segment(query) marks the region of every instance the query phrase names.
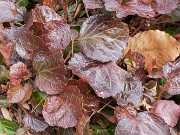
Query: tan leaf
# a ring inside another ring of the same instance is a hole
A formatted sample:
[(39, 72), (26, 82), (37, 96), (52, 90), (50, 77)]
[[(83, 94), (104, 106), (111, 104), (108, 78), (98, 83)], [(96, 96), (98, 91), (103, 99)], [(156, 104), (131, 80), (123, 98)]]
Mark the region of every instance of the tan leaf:
[(2, 107), (1, 106), (1, 111), (3, 115), (3, 117), (11, 121), (12, 121), (12, 119), (8, 110), (6, 109), (8, 108)]
[(157, 30), (151, 30), (136, 34), (135, 36), (130, 38), (128, 42), (128, 46), (125, 50), (125, 54), (130, 48), (133, 52), (137, 52), (140, 53), (144, 55), (146, 60), (145, 67), (146, 68), (153, 59), (156, 59), (156, 65), (154, 65), (154, 68), (161, 68), (166, 62), (174, 60), (179, 56), (180, 52), (180, 44), (176, 39), (172, 37), (168, 34), (164, 32)]

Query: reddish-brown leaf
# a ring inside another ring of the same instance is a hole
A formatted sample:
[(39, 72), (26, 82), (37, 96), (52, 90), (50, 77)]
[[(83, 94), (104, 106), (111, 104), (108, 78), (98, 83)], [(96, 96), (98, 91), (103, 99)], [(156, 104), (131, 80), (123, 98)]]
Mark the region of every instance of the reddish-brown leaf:
[(46, 6), (41, 6), (37, 5), (32, 11), (32, 21), (34, 22), (45, 23), (50, 21), (55, 20), (59, 21), (64, 22), (64, 19), (58, 15), (55, 11), (50, 8)]
[(86, 56), (95, 60), (102, 61), (100, 62), (116, 61), (120, 58), (124, 57), (123, 56), (122, 50), (126, 47), (128, 38), (129, 36), (129, 32), (128, 27), (124, 24), (119, 21), (121, 20), (116, 20), (104, 15), (95, 15), (90, 17), (82, 24), (80, 32), (79, 43), (81, 49)]
[(179, 80), (180, 76), (180, 59), (177, 59), (179, 60), (172, 61), (165, 64), (162, 69), (163, 73), (163, 75), (167, 80), (166, 85), (165, 83), (164, 90), (167, 91), (172, 95), (180, 94), (180, 78)]
[(1, 23), (6, 22), (10, 22), (16, 19), (18, 13), (16, 9), (15, 4), (9, 0), (1, 0), (0, 3), (0, 21)]
[(79, 135), (91, 135), (88, 133), (88, 129), (89, 127), (88, 128), (89, 122), (88, 124), (89, 120), (88, 122), (89, 116), (85, 115), (86, 114), (83, 114), (78, 123), (76, 127), (76, 134)]
[(44, 60), (40, 61), (35, 61), (33, 65), (33, 66), (37, 73), (35, 81), (35, 83), (40, 90), (48, 94), (57, 94), (64, 90), (64, 86), (67, 84), (66, 71), (64, 67), (64, 60), (62, 57), (62, 53), (60, 52), (54, 52), (54, 53), (46, 57)]
[(104, 3), (103, 0), (83, 0), (84, 3), (87, 9), (92, 9), (103, 8), (104, 7)]
[(57, 11), (58, 7), (59, 9), (60, 1), (58, 0), (44, 0), (43, 3), (43, 5), (47, 6), (52, 9), (56, 11)]
[(68, 80), (68, 85), (73, 85), (80, 89), (80, 90), (82, 94), (86, 94), (90, 93), (89, 86), (88, 84), (81, 79), (79, 80), (71, 79), (73, 80)]
[(45, 43), (40, 37), (33, 35), (32, 31), (24, 29), (24, 31), (18, 36), (20, 37), (16, 39), (16, 50), (19, 55), (23, 58), (28, 60), (32, 60), (33, 59), (37, 61), (39, 61), (43, 60), (46, 56), (50, 54), (50, 50), (48, 48), (45, 44)]
[(19, 84), (15, 86), (14, 86), (7, 91), (7, 97), (10, 103), (16, 103), (20, 102), (22, 103), (28, 100), (30, 97), (32, 93), (33, 88), (31, 84), (25, 84), (25, 86), (24, 86), (20, 84)]
[(98, 62), (94, 60), (89, 59), (84, 55), (82, 53), (78, 53), (77, 55), (76, 53), (69, 63), (69, 69), (71, 69), (73, 73), (89, 83), (99, 97), (103, 97), (103, 98), (107, 97), (114, 96), (118, 93), (124, 90), (124, 88), (125, 82), (127, 77), (130, 76), (126, 71), (117, 66), (115, 62), (103, 63)]
[(48, 125), (44, 120), (43, 118), (36, 116), (33, 114), (25, 114), (24, 118), (23, 119), (24, 123), (24, 127), (29, 130), (29, 129), (34, 132), (41, 132), (45, 130), (48, 126)]
[(180, 1), (178, 0), (155, 0), (151, 3), (153, 10), (154, 8), (154, 11), (160, 14), (166, 14), (171, 13), (171, 11), (177, 8), (178, 4)]
[(82, 115), (82, 100), (83, 96), (81, 94), (79, 89), (75, 86), (67, 86), (65, 90), (62, 92), (61, 92), (59, 96), (52, 96), (46, 99), (45, 103), (43, 107), (43, 116), (46, 122), (51, 126), (59, 126), (64, 128), (73, 127), (77, 125), (78, 121)]
[(69, 44), (71, 40), (71, 33), (69, 25), (61, 21), (50, 21), (45, 24), (39, 23), (33, 23), (33, 24), (30, 29), (34, 30), (36, 35), (41, 38), (42, 38), (46, 45), (51, 49), (59, 49), (61, 50), (66, 48)]
[(24, 77), (29, 75), (30, 72), (29, 71), (27, 68), (27, 67), (24, 63), (20, 62), (19, 62), (15, 64), (13, 64), (10, 68), (10, 80), (11, 84), (15, 85), (20, 84)]
[(155, 115), (151, 113), (146, 111), (147, 112), (142, 112), (134, 114), (133, 116), (131, 112), (129, 112), (124, 108), (117, 108), (115, 111), (116, 117), (117, 115), (118, 121), (119, 121), (115, 131), (115, 135), (148, 135), (152, 134), (157, 135), (171, 135), (170, 130), (170, 128), (166, 124), (160, 117)]
[(111, 11), (116, 11), (116, 16), (119, 18), (125, 17), (129, 15), (134, 15), (136, 14), (142, 17), (154, 17), (155, 15), (155, 13), (150, 4), (147, 4), (143, 2), (140, 0), (128, 0), (128, 2), (124, 3), (123, 4), (122, 0), (104, 0), (105, 4), (105, 6), (106, 10)]
[(169, 126), (174, 127), (177, 123), (177, 122), (180, 117), (180, 106), (175, 103), (174, 101), (168, 100), (159, 100), (154, 103), (153, 104), (151, 110), (151, 112), (161, 117)]
[(90, 94), (84, 94), (83, 97), (83, 109), (85, 114), (90, 115), (91, 115), (91, 113), (97, 110), (99, 106), (99, 102), (94, 95)]
[(136, 106), (137, 106), (141, 100), (141, 99), (143, 95), (143, 91), (144, 89), (140, 80), (136, 78), (130, 77), (131, 78), (127, 78), (126, 81), (125, 85), (124, 86), (124, 91), (120, 90), (118, 94), (115, 97), (117, 101), (118, 104), (122, 106), (125, 106), (129, 104), (127, 103), (131, 103)]

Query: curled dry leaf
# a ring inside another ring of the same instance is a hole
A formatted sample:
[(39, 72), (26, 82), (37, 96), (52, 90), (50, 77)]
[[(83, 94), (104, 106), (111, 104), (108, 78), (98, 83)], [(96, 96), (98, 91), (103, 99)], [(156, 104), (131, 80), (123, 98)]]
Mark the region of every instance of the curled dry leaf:
[(7, 92), (7, 97), (9, 102), (12, 103), (16, 103), (20, 102), (23, 103), (29, 99), (32, 93), (33, 88), (31, 84), (25, 84), (25, 86), (24, 86), (20, 84), (16, 85), (11, 88), (9, 88), (9, 90)]
[(24, 63), (20, 62), (19, 62), (15, 64), (13, 64), (10, 68), (10, 80), (11, 84), (15, 85), (20, 84), (24, 77), (29, 75), (30, 74), (29, 70), (28, 70), (26, 65)]
[(82, 115), (82, 100), (83, 96), (81, 94), (79, 89), (75, 86), (70, 85), (66, 87), (66, 89), (62, 92), (61, 92), (59, 96), (52, 96), (46, 99), (45, 103), (43, 107), (43, 116), (46, 122), (51, 126), (59, 126), (64, 128), (73, 127), (77, 125), (78, 121)]
[(10, 22), (16, 19), (17, 17), (18, 12), (17, 11), (14, 3), (9, 0), (1, 0), (0, 3), (0, 21), (1, 23), (6, 22)]
[(32, 29), (38, 37), (42, 38), (46, 45), (47, 46), (51, 49), (59, 49), (61, 50), (66, 48), (69, 44), (71, 40), (71, 33), (69, 25), (61, 21), (60, 21), (54, 20), (56, 21), (50, 21), (44, 24), (36, 22), (29, 28)]
[(118, 120), (118, 124), (115, 131), (115, 135), (147, 135), (151, 134), (160, 135), (169, 135), (171, 134), (170, 129), (166, 124), (160, 117), (155, 115), (152, 113), (146, 111), (144, 112), (137, 113), (133, 115), (125, 108), (120, 108), (120, 107), (115, 110), (115, 115), (117, 116)]
[(151, 111), (152, 113), (156, 114), (156, 115), (161, 117), (169, 126), (174, 127), (177, 123), (177, 122), (180, 117), (180, 106), (175, 103), (174, 101), (168, 100), (158, 100), (154, 103), (153, 103)]
[(136, 34), (135, 36), (130, 38), (128, 42), (128, 46), (125, 50), (126, 53), (129, 49), (130, 49), (134, 51), (134, 52), (138, 52), (145, 56), (146, 61), (145, 65), (146, 69), (148, 65), (153, 59), (156, 59), (156, 64), (154, 67), (154, 68), (158, 68), (160, 69), (166, 62), (174, 60), (179, 56), (180, 52), (180, 43), (177, 42), (176, 39), (175, 39), (168, 34), (164, 32), (157, 30), (151, 30)]
[(48, 94), (59, 94), (64, 88), (67, 84), (66, 71), (64, 67), (64, 60), (62, 57), (62, 53), (58, 51), (59, 52), (54, 52), (54, 53), (48, 56), (42, 61), (34, 61), (33, 66), (37, 73), (35, 81), (35, 83), (39, 89), (40, 90)]
[(162, 69), (163, 75), (167, 80), (167, 81), (164, 87), (164, 91), (168, 91), (168, 93), (170, 93), (172, 95), (180, 94), (180, 78), (179, 80), (180, 76), (180, 59), (177, 59), (177, 60), (169, 62), (164, 65)]
[(125, 90), (124, 89), (125, 82), (127, 77), (130, 76), (126, 71), (117, 66), (115, 62), (103, 63), (101, 63), (91, 59), (88, 59), (84, 54), (80, 53), (76, 54), (75, 54), (73, 58), (69, 61), (69, 69), (76, 75), (77, 75), (85, 81), (87, 81), (91, 86), (99, 97), (103, 97), (104, 98), (112, 96), (114, 96), (121, 91)]
[(122, 50), (126, 47), (128, 38), (129, 38), (129, 32), (128, 27), (124, 24), (119, 21), (121, 20), (116, 20), (110, 17), (103, 15), (95, 15), (90, 17), (83, 23), (81, 27), (79, 41), (79, 45), (81, 49), (86, 56), (95, 60), (102, 61), (100, 62), (116, 61), (120, 58), (124, 57), (123, 56)]
[(129, 0), (129, 1), (124, 3), (123, 0), (104, 0), (105, 4), (105, 6), (106, 10), (111, 11), (116, 11), (116, 16), (119, 18), (125, 17), (129, 15), (134, 15), (136, 14), (142, 17), (151, 17), (155, 16), (155, 13), (150, 4), (147, 4), (145, 3), (140, 0)]
[(104, 3), (103, 0), (83, 0), (84, 3), (86, 8), (88, 9), (92, 9), (103, 8), (104, 7)]
[(24, 118), (23, 119), (24, 123), (24, 127), (27, 129), (30, 129), (31, 131), (40, 132), (44, 131), (48, 126), (48, 125), (44, 120), (43, 118), (36, 116), (33, 114), (25, 114)]

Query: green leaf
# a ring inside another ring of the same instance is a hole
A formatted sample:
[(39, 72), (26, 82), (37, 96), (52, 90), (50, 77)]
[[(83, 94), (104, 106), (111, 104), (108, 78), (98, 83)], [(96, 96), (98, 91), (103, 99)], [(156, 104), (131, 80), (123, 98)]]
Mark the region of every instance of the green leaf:
[(8, 68), (4, 67), (6, 66), (0, 65), (0, 81), (3, 81), (8, 79), (9, 77), (9, 70), (6, 69)]
[(19, 125), (15, 123), (4, 118), (1, 118), (0, 121), (0, 134), (10, 135), (14, 135), (14, 134), (19, 127)]
[(29, 1), (27, 0), (15, 0), (23, 6), (27, 7), (29, 5)]
[(7, 99), (6, 96), (0, 95), (0, 109), (2, 107), (6, 107), (10, 105), (10, 104)]
[(43, 105), (45, 101), (48, 97), (48, 95), (40, 91), (37, 91), (33, 93), (30, 100), (33, 104), (38, 105), (36, 104)]
[(180, 33), (180, 26), (176, 26), (178, 27), (170, 27), (165, 29), (165, 32), (171, 35), (175, 35), (179, 33)]

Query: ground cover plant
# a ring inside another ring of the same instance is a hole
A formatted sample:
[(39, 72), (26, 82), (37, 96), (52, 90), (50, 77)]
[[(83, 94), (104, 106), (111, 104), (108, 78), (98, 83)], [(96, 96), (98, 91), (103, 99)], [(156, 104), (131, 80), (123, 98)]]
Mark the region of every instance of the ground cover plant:
[(0, 109), (0, 134), (7, 135), (106, 135), (180, 135), (180, 61), (179, 57), (180, 53), (180, 0), (31, 0), (19, 0), (15, 1), (7, 0), (0, 0)]

